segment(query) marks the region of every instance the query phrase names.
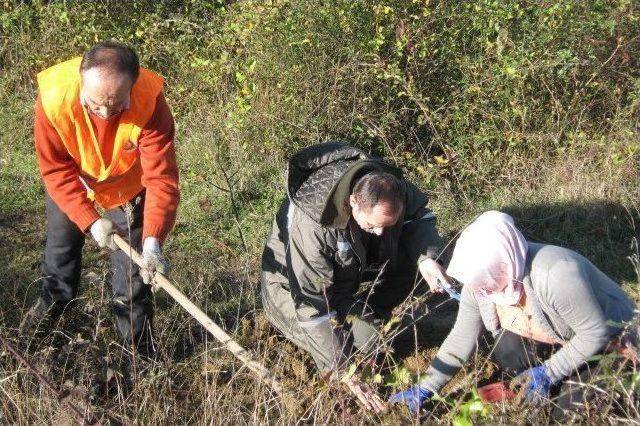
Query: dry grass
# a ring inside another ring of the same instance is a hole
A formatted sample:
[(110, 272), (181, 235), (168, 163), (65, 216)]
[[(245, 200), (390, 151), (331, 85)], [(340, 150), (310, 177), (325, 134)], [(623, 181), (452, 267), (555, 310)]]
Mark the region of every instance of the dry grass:
[[(342, 385), (319, 380), (310, 357), (282, 338), (266, 321), (258, 295), (260, 251), (276, 208), (283, 197), (286, 159), (295, 149), (326, 139), (345, 138), (399, 163), (413, 180), (428, 189), (441, 232), (449, 240), (482, 210), (501, 209), (511, 213), (529, 238), (566, 246), (587, 256), (639, 301), (640, 152), (638, 142), (637, 4), (630, 2), (568, 2), (544, 9), (534, 2), (484, 2), (481, 8), (454, 2), (324, 2), (321, 6), (305, 1), (242, 2), (117, 2), (105, 0), (93, 2), (3, 2), (0, 26), (0, 330), (61, 388), (73, 389), (74, 401), (87, 405), (107, 423), (172, 424), (419, 423), (399, 406), (380, 418), (361, 409)], [(165, 248), (172, 266), (172, 278), (185, 293), (281, 379), (294, 398), (279, 398), (255, 378), (161, 291), (155, 295), (158, 362), (131, 361), (130, 351), (119, 344), (110, 307), (108, 254), (86, 244), (80, 298), (47, 341), (37, 342), (16, 332), (20, 319), (37, 296), (44, 234), (44, 195), (30, 138), (35, 72), (81, 51), (98, 39), (116, 38), (135, 45), (145, 64), (167, 76), (167, 98), (176, 117), (182, 200), (177, 224)], [(387, 352), (374, 371), (365, 371), (365, 381), (380, 373), (383, 383), (373, 383), (385, 397), (424, 372), (455, 318), (455, 303), (419, 292), (396, 311), (404, 332), (391, 343), (392, 329), (372, 352)], [(68, 424), (72, 420), (53, 397), (4, 351), (0, 355), (0, 424)], [(606, 364), (597, 382), (599, 397), (580, 409), (580, 421), (590, 423), (637, 423), (639, 380), (636, 371)], [(445, 399), (432, 403), (422, 422), (443, 423), (457, 421), (473, 399), (472, 386), (493, 374), (491, 343), (481, 346), (477, 355), (444, 391)], [(479, 423), (544, 423), (546, 413), (512, 406), (492, 406), (486, 415), (475, 414)], [(352, 361), (361, 365), (374, 354), (358, 354)]]
[[(56, 333), (44, 343), (28, 350), (29, 358), (62, 388), (72, 389), (76, 403), (90, 405), (94, 413), (111, 423), (222, 423), (226, 424), (314, 422), (348, 424), (414, 422), (403, 409), (397, 408), (380, 418), (361, 409), (340, 384), (321, 382), (315, 374), (310, 358), (280, 336), (268, 323), (256, 299), (258, 266), (254, 256), (241, 255), (228, 266), (215, 265), (205, 266), (207, 278), (194, 281), (192, 273), (176, 268), (174, 276), (176, 281), (189, 286), (189, 296), (204, 308), (216, 321), (234, 334), (237, 340), (273, 371), (294, 395), (294, 399), (280, 398), (267, 387), (256, 383), (254, 377), (177, 306), (158, 293), (157, 343), (160, 355), (158, 362), (130, 364), (129, 349), (119, 346), (111, 324), (108, 296), (104, 293), (103, 261), (89, 266), (84, 276), (87, 293), (73, 312), (66, 314)], [(455, 303), (439, 296), (426, 298), (427, 305), (410, 301), (396, 313), (408, 323), (430, 312), (415, 325), (409, 325), (404, 335), (396, 339), (398, 346), (413, 348), (399, 357), (388, 354), (375, 371), (388, 378), (404, 366), (410, 373), (410, 379), (424, 371), (455, 317)], [(0, 407), (8, 421), (21, 424), (70, 422), (70, 417), (48, 393), (5, 352), (2, 356), (0, 389), (4, 395)], [(603, 375), (606, 383), (596, 410), (585, 410), (583, 420), (597, 423), (603, 419), (623, 421), (638, 418), (636, 398), (629, 380), (635, 380), (635, 371), (626, 369), (623, 374), (610, 369)], [(444, 391), (449, 403), (437, 402), (431, 405), (424, 422), (452, 421), (468, 399), (470, 386), (492, 375), (495, 367), (486, 359), (489, 347), (483, 348), (465, 370), (461, 371)], [(516, 419), (543, 422), (546, 414), (522, 410), (518, 406), (492, 406), (482, 421), (513, 423)], [(21, 316), (17, 314), (5, 322), (4, 335), (15, 335), (15, 328), (7, 327)], [(376, 351), (391, 348), (390, 336), (384, 336)], [(16, 342), (23, 349), (37, 343), (19, 338)], [(359, 354), (352, 362), (359, 363), (372, 354)], [(26, 308), (26, 301), (14, 301), (23, 313)], [(381, 386), (380, 391), (387, 395), (393, 388)], [(225, 300), (233, 301), (220, 310), (219, 303)]]
[[(61, 388), (74, 389), (73, 397), (80, 404), (87, 404), (96, 415), (111, 423), (193, 423), (197, 424), (296, 423), (408, 423), (417, 421), (399, 406), (381, 417), (361, 410), (353, 398), (340, 384), (323, 382), (315, 375), (312, 359), (281, 337), (266, 321), (257, 296), (260, 244), (253, 236), (247, 250), (235, 248), (214, 232), (188, 234), (180, 223), (167, 249), (173, 266), (172, 277), (189, 296), (279, 378), (295, 398), (280, 398), (262, 384), (165, 295), (156, 293), (158, 362), (131, 362), (130, 350), (119, 345), (112, 322), (107, 279), (107, 254), (87, 245), (81, 297), (75, 309), (67, 313), (52, 337), (40, 344), (18, 336), (16, 326), (38, 289), (37, 268), (43, 227), (38, 210), (5, 218), (0, 231), (2, 257), (7, 260), (3, 277), (2, 332), (28, 353), (28, 358)], [(577, 151), (540, 162), (515, 156), (507, 160), (506, 170), (517, 170), (487, 187), (487, 196), (469, 199), (446, 188), (450, 180), (443, 178), (441, 189), (432, 192), (432, 206), (439, 215), (441, 232), (451, 237), (480, 211), (500, 207), (512, 213), (530, 237), (568, 246), (588, 255), (596, 264), (624, 284), (637, 301), (637, 246), (630, 246), (637, 231), (638, 209), (637, 156), (622, 167), (602, 167), (603, 161), (584, 159), (589, 155), (596, 159), (608, 158), (611, 147), (606, 146), (597, 151)], [(391, 344), (392, 331), (383, 337), (375, 352), (388, 352), (376, 368), (365, 376), (366, 381), (379, 372), (384, 382), (376, 385), (383, 395), (388, 395), (402, 385), (397, 378), (413, 381), (427, 367), (455, 318), (455, 304), (440, 296), (428, 297), (418, 291), (413, 299), (395, 311), (406, 331)], [(0, 357), (0, 409), (9, 423), (67, 423), (70, 417), (57, 401), (5, 352)], [(608, 365), (598, 379), (599, 398), (581, 411), (581, 420), (592, 423), (637, 421), (637, 373), (632, 369), (619, 370)], [(491, 344), (481, 347), (477, 355), (443, 392), (446, 400), (431, 404), (425, 418), (426, 423), (454, 421), (472, 396), (469, 389), (494, 373), (494, 367), (487, 359)], [(507, 405), (490, 407), (480, 421), (507, 423), (524, 421), (545, 422), (547, 413)], [(255, 234), (264, 235), (268, 228), (264, 217)], [(352, 362), (359, 364), (373, 355), (359, 353)], [(229, 160), (234, 168), (242, 158)], [(260, 215), (258, 209), (248, 215)]]

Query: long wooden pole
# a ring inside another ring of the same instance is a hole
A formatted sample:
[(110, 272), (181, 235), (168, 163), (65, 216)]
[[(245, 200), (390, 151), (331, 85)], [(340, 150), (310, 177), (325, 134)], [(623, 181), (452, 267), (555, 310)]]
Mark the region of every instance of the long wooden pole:
[[(155, 281), (154, 285), (164, 290), (204, 327), (208, 331), (247, 367), (256, 374), (259, 379), (268, 385), (278, 394), (282, 396), (284, 392), (281, 384), (264, 365), (252, 359), (251, 355), (209, 317), (196, 305), (192, 302), (163, 275), (157, 271), (154, 277)], [(143, 267), (143, 257), (136, 251), (119, 235), (114, 235), (114, 243), (139, 266)]]

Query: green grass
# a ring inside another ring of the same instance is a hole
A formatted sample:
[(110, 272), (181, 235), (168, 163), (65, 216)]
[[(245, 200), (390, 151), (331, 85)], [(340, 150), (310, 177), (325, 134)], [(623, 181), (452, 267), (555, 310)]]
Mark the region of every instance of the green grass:
[[(164, 249), (172, 265), (172, 278), (189, 297), (268, 366), (296, 396), (296, 401), (276, 399), (166, 295), (156, 294), (156, 326), (161, 360), (146, 372), (131, 371), (114, 329), (107, 278), (108, 254), (86, 244), (80, 303), (39, 351), (28, 354), (61, 387), (76, 387), (78, 401), (89, 401), (96, 411), (120, 422), (161, 423), (249, 422), (394, 423), (411, 421), (400, 408), (380, 419), (360, 409), (343, 387), (319, 381), (308, 356), (293, 347), (268, 326), (257, 297), (261, 250), (276, 208), (285, 195), (285, 169), (288, 156), (298, 148), (321, 141), (342, 138), (399, 164), (410, 178), (428, 191), (442, 233), (449, 240), (480, 212), (497, 208), (511, 213), (529, 238), (571, 248), (587, 256), (638, 300), (638, 271), (629, 258), (637, 255), (640, 202), (640, 152), (638, 141), (640, 11), (635, 1), (558, 2), (543, 8), (536, 2), (355, 2), (253, 1), (204, 3), (196, 0), (103, 2), (1, 2), (0, 42), (0, 334), (14, 338), (21, 316), (37, 296), (44, 235), (44, 191), (38, 172), (31, 134), (36, 72), (81, 52), (96, 41), (113, 38), (134, 45), (143, 63), (167, 77), (166, 95), (176, 120), (176, 141), (182, 198), (177, 223)], [(68, 418), (57, 402), (6, 354), (0, 354), (0, 411), (10, 423), (61, 422)], [(422, 372), (454, 319), (455, 310), (437, 297), (426, 300), (433, 312), (402, 338), (410, 354), (405, 360), (388, 358), (381, 373), (388, 382)], [(472, 395), (458, 390), (433, 407), (428, 422), (452, 421)], [(588, 418), (595, 423), (614, 416), (638, 418), (634, 383), (610, 384), (619, 393), (631, 388), (624, 410), (610, 408)], [(513, 407), (492, 407), (484, 421), (516, 422), (528, 413)], [(458, 376), (450, 389), (489, 372), (481, 352), (469, 369)], [(384, 395), (394, 387), (378, 387)]]

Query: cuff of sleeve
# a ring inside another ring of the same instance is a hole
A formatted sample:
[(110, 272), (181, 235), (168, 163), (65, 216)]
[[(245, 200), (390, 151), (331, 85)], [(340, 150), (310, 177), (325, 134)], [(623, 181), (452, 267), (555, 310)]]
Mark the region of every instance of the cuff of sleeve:
[(147, 237), (153, 237), (158, 239), (161, 245), (163, 244), (168, 232), (164, 224), (145, 223), (143, 227), (143, 234), (142, 238), (143, 242)]
[(100, 216), (96, 209), (91, 205), (84, 207), (78, 211), (74, 212), (70, 218), (83, 232), (87, 233), (89, 228), (96, 220), (100, 219)]
[[(318, 351), (310, 352), (311, 355), (321, 376), (329, 380), (341, 380), (348, 366), (346, 357), (341, 349), (336, 348), (335, 350), (329, 350), (328, 353), (321, 353)], [(330, 348), (322, 348), (326, 350)]]
[(418, 383), (419, 388), (428, 392), (432, 394), (428, 397), (430, 397), (434, 395), (438, 392), (435, 387), (429, 384), (428, 383), (428, 379), (425, 379)]
[(156, 237), (150, 236), (143, 239), (143, 253), (159, 253), (161, 252), (159, 240)]
[(549, 378), (552, 384), (556, 384), (565, 376), (562, 374), (558, 371), (550, 360), (547, 360), (542, 364), (545, 368), (547, 375)]
[(419, 265), (419, 264), (428, 259), (430, 259), (438, 261), (437, 259), (438, 255), (438, 250), (434, 248), (433, 250), (428, 250), (426, 254), (421, 254), (419, 255), (417, 264)]

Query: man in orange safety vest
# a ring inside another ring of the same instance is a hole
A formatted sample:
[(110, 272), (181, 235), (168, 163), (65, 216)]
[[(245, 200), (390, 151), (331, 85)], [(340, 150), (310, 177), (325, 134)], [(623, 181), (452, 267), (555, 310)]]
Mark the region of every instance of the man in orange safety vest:
[[(46, 191), (46, 242), (42, 264), (42, 284), (40, 296), (23, 320), (21, 326), (22, 332), (36, 330), (39, 334), (50, 330), (53, 323), (77, 296), (81, 269), (81, 253), (86, 234), (90, 234), (99, 246), (111, 248), (111, 278), (113, 307), (118, 330), (126, 342), (148, 355), (153, 353), (151, 326), (153, 310), (150, 288), (147, 284), (155, 270), (167, 272), (161, 246), (174, 224), (179, 200), (178, 179), (174, 143), (174, 121), (163, 94), (164, 80), (160, 75), (139, 66), (137, 54), (130, 48), (119, 43), (103, 42), (94, 46), (82, 56), (55, 65), (39, 73), (37, 79), (39, 92), (35, 106), (34, 137), (39, 167)], [(134, 248), (142, 251), (146, 268), (139, 270), (123, 252), (116, 250), (112, 237), (115, 232), (126, 234)]]

